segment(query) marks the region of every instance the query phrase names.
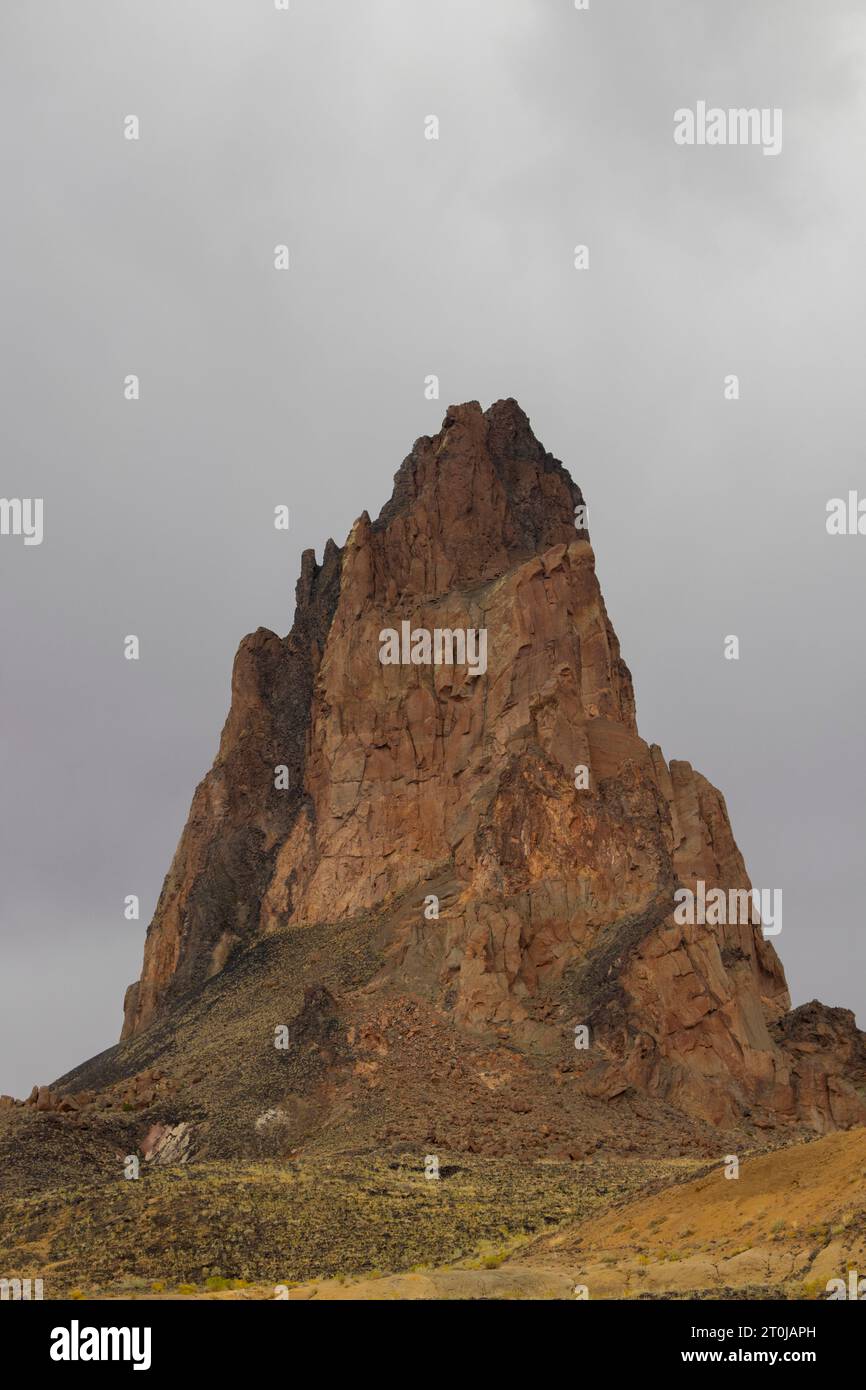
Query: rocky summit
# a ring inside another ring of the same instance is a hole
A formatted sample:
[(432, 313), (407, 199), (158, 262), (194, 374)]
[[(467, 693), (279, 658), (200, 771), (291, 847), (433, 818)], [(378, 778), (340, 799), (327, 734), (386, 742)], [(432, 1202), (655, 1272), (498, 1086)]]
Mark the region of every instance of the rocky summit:
[[(580, 489), (537, 441), (519, 404), (505, 399), (483, 412), (476, 401), (449, 409), (438, 436), (420, 438), (396, 475), (393, 496), (374, 523), (362, 514), (341, 551), (329, 541), (321, 564), (305, 552), (292, 631), (285, 639), (263, 629), (242, 641), (234, 666), (231, 707), (214, 766), (199, 787), (147, 939), (142, 977), (127, 993), (124, 1038), (134, 1037), (221, 971), (230, 957), (276, 932), (305, 932), (311, 924), (378, 917), (383, 961), (362, 996), (342, 1001), (353, 1013), (402, 996), (478, 1044), (504, 1045), (518, 1057), (574, 1054), (574, 1028), (588, 1028), (587, 1065), (574, 1080), (591, 1095), (609, 1099), (632, 1089), (714, 1124), (803, 1122), (820, 1131), (866, 1119), (849, 1053), (864, 1057), (851, 1021), (813, 1005), (808, 1037), (789, 1017), (790, 1001), (780, 960), (758, 924), (676, 925), (672, 897), (677, 887), (750, 888), (721, 794), (685, 761), (671, 761), (638, 734), (632, 683), (598, 585)], [(486, 632), (486, 670), (434, 659), (381, 661), (382, 633)]]
[[(285, 638), (262, 628), (242, 641), (233, 666), (231, 704), (214, 764), (199, 786), (147, 935), (141, 978), (127, 990), (121, 1043), (20, 1102), (4, 1097), (0, 1115), (3, 1185), (23, 1203), (15, 1219), (41, 1239), (51, 1225), (49, 1191), (117, 1193), (124, 1157), (137, 1157), (154, 1190), (129, 1243), (103, 1248), (91, 1214), (89, 1239), (57, 1225), (55, 1259), (97, 1283), (165, 1272), (165, 1243), (141, 1237), (150, 1220), (175, 1229), (178, 1277), (315, 1278), (462, 1256), (498, 1231), (533, 1233), (653, 1184), (682, 1178), (728, 1150), (763, 1152), (866, 1123), (866, 1040), (849, 1012), (814, 1002), (793, 1010), (774, 939), (755, 911), (690, 922), (674, 909), (680, 891), (750, 901), (751, 885), (720, 793), (686, 761), (671, 761), (638, 734), (632, 681), (599, 589), (581, 489), (537, 440), (520, 405), (508, 398), (483, 411), (477, 401), (449, 408), (438, 435), (417, 439), (377, 520), (361, 515), (343, 547), (304, 552), (292, 629)], [(454, 1192), (451, 1215), (407, 1215), (405, 1183), (422, 1182), (431, 1161)], [(239, 1217), (266, 1170), (275, 1220), (265, 1261), (256, 1223)], [(358, 1179), (359, 1158), (386, 1215), (354, 1221), (341, 1204)], [(334, 1187), (329, 1216), (297, 1210), (307, 1172)], [(196, 1195), (160, 1188), (159, 1169), (200, 1174)], [(591, 1164), (596, 1173), (575, 1198), (574, 1166)], [(193, 1238), (217, 1211), (222, 1232)]]

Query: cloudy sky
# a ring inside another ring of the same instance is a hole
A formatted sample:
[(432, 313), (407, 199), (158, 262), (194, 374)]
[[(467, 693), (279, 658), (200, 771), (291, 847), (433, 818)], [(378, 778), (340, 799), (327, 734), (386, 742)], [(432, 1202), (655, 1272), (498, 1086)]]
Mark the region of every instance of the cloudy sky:
[[(45, 498), (43, 545), (0, 536), (0, 817), (0, 1090), (22, 1095), (117, 1039), (124, 988), (139, 972), (143, 937), (197, 782), (211, 762), (227, 707), (232, 656), (242, 635), (258, 626), (288, 630), (301, 549), (343, 539), (360, 511), (378, 512), (415, 437), (436, 431), (448, 402), (517, 396), (542, 440), (584, 488), (603, 592), (635, 681), (641, 734), (697, 767), (722, 789), (754, 884), (784, 890), (782, 954), (795, 1000), (849, 1005), (866, 1025), (866, 952), (862, 900), (866, 747), (863, 611), (866, 538), (826, 535), (826, 501), (865, 487), (863, 356), (866, 220), (866, 17), (861, 0), (593, 0), (585, 13), (568, 0), (292, 0), (284, 13), (269, 0), (4, 0), (0, 22), (4, 218), (0, 222), (4, 406), (0, 416), (3, 496)], [(783, 110), (783, 148), (676, 146), (673, 112), (700, 102)], [(288, 535), (271, 525), (277, 503), (292, 508)], [(127, 633), (140, 636), (141, 661), (122, 658)], [(124, 920), (123, 899), (140, 895), (141, 921)], [(277, 243), (290, 246), (290, 271), (272, 268)], [(723, 659), (725, 635), (740, 636), (740, 661)], [(124, 401), (123, 380), (139, 374), (141, 400)], [(739, 376), (740, 400), (724, 400), (724, 376)], [(589, 270), (573, 268), (577, 243), (590, 247)], [(442, 398), (425, 400), (424, 378), (437, 374)], [(140, 140), (123, 139), (128, 114), (140, 118)], [(424, 139), (426, 116), (438, 116), (440, 139)]]

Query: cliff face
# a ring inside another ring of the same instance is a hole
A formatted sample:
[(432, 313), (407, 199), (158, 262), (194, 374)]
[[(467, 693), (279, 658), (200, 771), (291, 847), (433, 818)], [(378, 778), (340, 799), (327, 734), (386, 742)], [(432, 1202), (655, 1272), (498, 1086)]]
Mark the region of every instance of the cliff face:
[[(232, 953), (272, 932), (378, 914), (387, 920), (385, 965), (373, 989), (418, 995), (466, 1035), (504, 1039), (524, 1053), (553, 1056), (577, 1024), (590, 1029), (584, 1081), (588, 1095), (604, 1100), (631, 1087), (717, 1125), (745, 1114), (772, 1122), (802, 1120), (819, 1130), (866, 1120), (866, 1107), (840, 1053), (862, 1047), (829, 1022), (810, 1041), (783, 1023), (791, 1004), (778, 955), (755, 922), (713, 927), (676, 923), (673, 892), (680, 886), (746, 890), (750, 886), (721, 795), (686, 762), (670, 762), (638, 736), (631, 679), (602, 599), (588, 535), (580, 526), (581, 491), (535, 438), (519, 405), (508, 399), (483, 412), (476, 402), (450, 408), (438, 436), (419, 439), (397, 474), (392, 498), (375, 522), (362, 514), (341, 551), (329, 541), (321, 567), (305, 552), (293, 630), (284, 640), (262, 629), (242, 641), (234, 666), (231, 707), (214, 766), (199, 787), (148, 933), (141, 980), (127, 991), (123, 1037), (131, 1039), (222, 968)], [(419, 664), (383, 664), (383, 632), (409, 632), (486, 634), (486, 660), (434, 664), (418, 638)]]

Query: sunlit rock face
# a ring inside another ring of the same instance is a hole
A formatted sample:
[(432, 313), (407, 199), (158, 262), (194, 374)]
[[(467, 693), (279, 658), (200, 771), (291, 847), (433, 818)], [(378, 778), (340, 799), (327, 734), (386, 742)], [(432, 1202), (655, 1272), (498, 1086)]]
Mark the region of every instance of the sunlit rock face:
[(632, 682), (601, 595), (578, 487), (536, 439), (518, 403), (505, 399), (483, 412), (476, 401), (449, 408), (439, 434), (418, 440), (396, 475), (393, 496), (374, 523), (364, 512), (341, 550), (329, 541), (321, 565), (305, 552), (292, 630), (285, 639), (262, 629), (242, 641), (234, 665), (231, 706), (214, 765), (199, 787), (147, 936), (142, 977), (126, 994), (124, 1038), (138, 1034), (175, 1001), (220, 971), (232, 954), (269, 932), (372, 914), (385, 925), (387, 963), (374, 988), (420, 995), (467, 1034), (506, 1038), (518, 1050), (556, 1053), (565, 1027), (587, 1026), (590, 1040), (582, 1084), (597, 1099), (635, 1088), (716, 1125), (745, 1114), (775, 1123), (802, 1120), (819, 1130), (866, 1120), (866, 1108), (840, 1057), (839, 1029), (827, 1026), (810, 1040), (779, 1025), (791, 1006), (780, 960), (756, 919), (712, 927), (674, 920), (677, 887), (750, 888), (721, 794), (686, 762), (670, 762), (638, 735)]

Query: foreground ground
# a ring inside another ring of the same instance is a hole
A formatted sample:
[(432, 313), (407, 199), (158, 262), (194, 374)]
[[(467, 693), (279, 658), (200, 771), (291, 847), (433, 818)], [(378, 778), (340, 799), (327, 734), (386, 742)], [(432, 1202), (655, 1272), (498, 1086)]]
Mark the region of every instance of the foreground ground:
[[(815, 1137), (812, 1130), (751, 1113), (722, 1129), (633, 1087), (598, 1087), (593, 1054), (575, 1049), (567, 982), (534, 998), (531, 1036), (520, 1043), (507, 1028), (470, 1035), (427, 999), (388, 984), (383, 924), (361, 921), (275, 933), (241, 954), (164, 1019), (23, 1100), (0, 1097), (0, 1278), (42, 1278), (45, 1298), (568, 1298), (649, 1297), (817, 1297), (850, 1266), (865, 1271), (863, 1181), (866, 1129)], [(739, 1178), (725, 1178), (725, 1154), (740, 1158)], [(439, 1178), (427, 1178), (428, 1156), (439, 1160)]]
[(438, 1181), (425, 1178), (423, 1156), (342, 1154), (287, 1162), (185, 1164), (143, 1171), (139, 1180), (102, 1182), (5, 1200), (0, 1211), (0, 1265), (5, 1277), (42, 1277), (46, 1298), (551, 1299), (638, 1297), (825, 1298), (827, 1281), (866, 1268), (866, 1130), (858, 1129), (742, 1159), (738, 1179), (726, 1178), (724, 1161), (628, 1159), (598, 1155), (582, 1163), (485, 1159), (474, 1156), (443, 1158)]

